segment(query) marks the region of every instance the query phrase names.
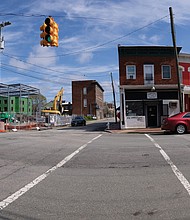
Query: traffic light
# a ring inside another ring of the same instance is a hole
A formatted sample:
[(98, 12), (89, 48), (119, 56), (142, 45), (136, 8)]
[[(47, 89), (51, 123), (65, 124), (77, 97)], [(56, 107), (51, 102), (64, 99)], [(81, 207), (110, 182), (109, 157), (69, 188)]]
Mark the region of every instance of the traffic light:
[(41, 46), (53, 46), (51, 47), (55, 46), (58, 47), (58, 30), (59, 32), (58, 24), (54, 21), (53, 17), (49, 16), (50, 17), (46, 18), (44, 23), (40, 28), (40, 29), (42, 32), (40, 35), (41, 39), (42, 38), (44, 39), (40, 41)]
[(45, 40), (47, 33), (46, 34), (45, 29), (47, 25), (44, 23), (40, 28), (40, 29), (42, 32), (40, 35), (40, 36), (43, 40), (40, 41), (41, 46), (50, 46), (50, 42), (49, 44), (47, 40), (46, 42), (46, 38)]
[(54, 46), (58, 47), (58, 34), (59, 30), (58, 25), (56, 22), (54, 22), (53, 27), (52, 38), (51, 42), (51, 46)]

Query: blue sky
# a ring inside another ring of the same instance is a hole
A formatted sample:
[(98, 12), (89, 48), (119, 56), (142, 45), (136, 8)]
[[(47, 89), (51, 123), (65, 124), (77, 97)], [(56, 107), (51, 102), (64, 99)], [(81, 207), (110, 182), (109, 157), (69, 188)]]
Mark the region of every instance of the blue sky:
[[(45, 0), (1, 0), (0, 18), (0, 22), (10, 21), (11, 25), (2, 28), (2, 32), (5, 42), (5, 49), (0, 53), (1, 65), (0, 73), (2, 83), (12, 84), (13, 83), (22, 83), (39, 88), (42, 94), (47, 97), (48, 101), (52, 100), (58, 91), (63, 87), (64, 91), (63, 99), (67, 101), (72, 101), (71, 84), (72, 80), (96, 80), (104, 89), (104, 101), (113, 102), (110, 72), (112, 72), (116, 94), (117, 105), (119, 105), (119, 80), (118, 57), (118, 44), (129, 46), (136, 45), (156, 45), (173, 46), (172, 42), (169, 11), (169, 7), (173, 8), (177, 47), (182, 45), (182, 52), (186, 53), (190, 53), (190, 14), (189, 12), (190, 4), (189, 0), (118, 0)], [(40, 47), (40, 27), (50, 14), (59, 26), (59, 47)]]

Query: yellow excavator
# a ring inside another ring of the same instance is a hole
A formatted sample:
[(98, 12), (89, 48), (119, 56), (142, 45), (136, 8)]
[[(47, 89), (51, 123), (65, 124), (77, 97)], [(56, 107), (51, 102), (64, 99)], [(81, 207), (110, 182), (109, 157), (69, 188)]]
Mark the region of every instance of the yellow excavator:
[(51, 109), (47, 109), (40, 111), (44, 113), (57, 114), (61, 115), (63, 111), (62, 106), (62, 98), (64, 89), (62, 87), (61, 89), (57, 94), (54, 99), (53, 103), (53, 107)]

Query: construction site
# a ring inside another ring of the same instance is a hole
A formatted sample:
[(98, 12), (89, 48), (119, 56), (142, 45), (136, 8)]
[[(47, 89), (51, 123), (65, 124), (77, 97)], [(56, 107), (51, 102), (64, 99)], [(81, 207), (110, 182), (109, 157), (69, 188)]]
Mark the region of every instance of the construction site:
[[(62, 104), (62, 101), (64, 89), (62, 87), (55, 96), (52, 102), (52, 106), (44, 109), (40, 100), (40, 90), (34, 87), (22, 84), (12, 84), (8, 85), (6, 84), (0, 83), (0, 132), (13, 131), (24, 129), (35, 129), (39, 130), (44, 127), (50, 128), (54, 126), (60, 126), (70, 124), (72, 117), (64, 113), (68, 110), (65, 110)], [(31, 98), (35, 96), (35, 100)], [(33, 107), (35, 103), (35, 108)]]

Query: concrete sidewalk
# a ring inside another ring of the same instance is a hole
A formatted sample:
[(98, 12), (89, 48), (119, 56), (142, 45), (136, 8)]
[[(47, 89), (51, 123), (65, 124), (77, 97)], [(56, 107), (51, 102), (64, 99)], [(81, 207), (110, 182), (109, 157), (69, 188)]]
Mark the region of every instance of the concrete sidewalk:
[(108, 132), (113, 133), (165, 133), (165, 131), (163, 130), (160, 129), (162, 128), (132, 128), (121, 130), (120, 128), (120, 124), (118, 123), (113, 122), (109, 124), (109, 128), (105, 130)]

